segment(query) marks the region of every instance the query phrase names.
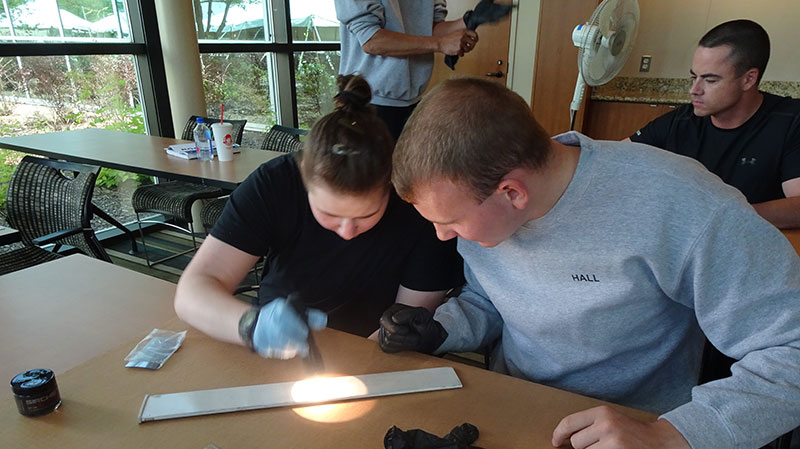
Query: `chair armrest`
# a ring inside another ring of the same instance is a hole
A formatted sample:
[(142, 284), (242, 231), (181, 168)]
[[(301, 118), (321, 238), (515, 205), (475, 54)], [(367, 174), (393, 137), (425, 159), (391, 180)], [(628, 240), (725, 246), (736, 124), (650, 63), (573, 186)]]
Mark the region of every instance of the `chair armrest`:
[(72, 229), (58, 231), (32, 240), (35, 245), (40, 246), (48, 244), (53, 243), (63, 238), (83, 232), (83, 227), (77, 227)]

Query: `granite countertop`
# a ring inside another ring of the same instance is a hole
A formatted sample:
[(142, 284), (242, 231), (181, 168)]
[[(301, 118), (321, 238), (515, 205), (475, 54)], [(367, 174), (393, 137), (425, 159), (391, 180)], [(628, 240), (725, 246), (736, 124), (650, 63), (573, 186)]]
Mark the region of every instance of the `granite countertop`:
[[(688, 92), (691, 86), (691, 80), (678, 78), (644, 78), (618, 77), (604, 85), (592, 88), (591, 99), (595, 101), (613, 101), (658, 104), (677, 104), (690, 103)], [(800, 82), (786, 81), (761, 81), (760, 90), (782, 96), (790, 96), (794, 98), (800, 98)]]

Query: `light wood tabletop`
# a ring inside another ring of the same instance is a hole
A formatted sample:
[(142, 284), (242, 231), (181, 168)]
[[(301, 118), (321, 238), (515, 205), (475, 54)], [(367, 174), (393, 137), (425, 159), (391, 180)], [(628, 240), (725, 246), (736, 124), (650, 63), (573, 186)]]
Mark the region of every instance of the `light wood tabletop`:
[(242, 148), (230, 162), (220, 162), (216, 159), (205, 162), (197, 159), (189, 160), (167, 154), (164, 148), (174, 143), (188, 143), (189, 141), (93, 128), (11, 137), (0, 138), (0, 148), (4, 148), (59, 159), (149, 175), (209, 185), (231, 190), (235, 189), (250, 173), (263, 163), (286, 153), (248, 148)]
[(783, 229), (781, 231), (794, 248), (796, 252), (800, 253), (800, 229)]
[[(123, 358), (136, 342), (135, 340), (56, 377), (63, 403), (54, 413), (36, 418), (19, 415), (11, 398), (0, 405), (0, 439), (11, 447), (39, 448), (52, 447), (88, 447), (141, 448), (146, 447), (203, 448), (212, 443), (223, 449), (260, 447), (289, 448), (380, 448), (385, 434), (393, 425), (405, 430), (417, 428), (442, 436), (458, 425), (468, 421), (479, 428), (480, 436), (475, 445), (490, 448), (549, 448), (552, 431), (563, 416), (603, 403), (596, 400), (438, 358), (412, 353), (384, 354), (373, 341), (332, 330), (322, 331), (316, 336), (327, 372), (342, 375), (369, 374), (453, 365), (464, 387), (460, 389), (392, 396), (298, 409), (287, 407), (184, 418), (138, 424), (137, 416), (145, 395), (301, 380), (306, 375), (300, 360), (279, 361), (263, 359), (244, 348), (217, 342), (190, 328), (182, 347), (158, 371), (124, 368)], [(178, 331), (187, 327), (175, 318), (158, 327)], [(619, 407), (626, 414), (645, 419), (653, 416), (634, 410)]]
[[(40, 366), (54, 369), (63, 403), (55, 412), (35, 418), (20, 415), (10, 394), (0, 401), (0, 437), (3, 447), (45, 448), (58, 447), (93, 448), (203, 448), (212, 443), (223, 449), (260, 447), (281, 448), (383, 448), (383, 436), (393, 425), (405, 430), (419, 428), (441, 436), (465, 421), (476, 425), (481, 433), (476, 445), (488, 448), (549, 448), (552, 431), (562, 416), (597, 405), (600, 401), (439, 358), (415, 353), (386, 354), (371, 340), (328, 329), (316, 334), (327, 375), (360, 375), (445, 366), (453, 366), (464, 388), (351, 401), (308, 408), (276, 408), (140, 423), (136, 420), (145, 395), (293, 381), (306, 378), (302, 360), (265, 360), (245, 348), (216, 341), (182, 323), (171, 310), (172, 286), (160, 280), (80, 256), (71, 257), (0, 278), (3, 374)], [(177, 331), (190, 330), (181, 348), (157, 371), (124, 367), (123, 357), (153, 328)], [(632, 416), (644, 419), (655, 417), (640, 411), (613, 406)]]
[[(135, 337), (142, 338), (157, 324), (174, 317), (173, 300), (175, 288), (174, 284), (82, 255), (77, 254), (0, 276), (0, 379), (7, 383), (16, 374), (33, 368), (50, 368), (58, 375), (114, 348)], [(11, 388), (2, 388), (0, 398), (11, 398)]]

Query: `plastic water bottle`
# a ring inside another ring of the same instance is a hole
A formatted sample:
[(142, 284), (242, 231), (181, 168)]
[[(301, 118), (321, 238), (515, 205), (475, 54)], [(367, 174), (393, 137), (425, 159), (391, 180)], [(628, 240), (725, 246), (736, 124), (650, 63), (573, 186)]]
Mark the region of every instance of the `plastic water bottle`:
[(197, 124), (193, 132), (194, 140), (198, 153), (198, 158), (203, 161), (209, 161), (213, 159), (212, 150), (212, 144), (211, 133), (209, 129), (205, 124), (203, 118), (198, 117), (196, 120)]

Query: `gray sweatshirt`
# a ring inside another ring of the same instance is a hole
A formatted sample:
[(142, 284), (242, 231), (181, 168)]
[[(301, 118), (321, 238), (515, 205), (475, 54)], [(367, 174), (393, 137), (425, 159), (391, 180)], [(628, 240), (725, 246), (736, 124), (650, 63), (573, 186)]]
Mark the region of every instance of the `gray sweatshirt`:
[[(758, 216), (738, 190), (726, 185), (695, 161), (641, 144), (594, 141), (575, 132), (555, 137), (564, 144), (581, 146), (580, 160), (570, 186), (549, 213), (522, 226), (513, 236), (492, 249), (459, 238), (458, 249), (464, 258), (468, 285), (459, 297), (440, 306), (434, 315), (450, 334), (437, 352), (473, 350), (503, 337), (494, 352), (496, 370), (558, 388), (662, 414), (684, 435), (693, 448), (757, 448), (800, 424), (800, 259), (780, 231)], [(723, 352), (740, 361), (732, 365), (733, 376), (696, 387), (704, 334)]]
[(434, 23), (444, 21), (447, 13), (445, 0), (335, 0), (335, 8), (340, 25), (341, 57), (339, 74), (361, 74), (371, 86), (373, 96), (372, 103), (384, 106), (402, 107), (416, 104), (427, 87), (433, 67), (433, 54), (428, 54), (403, 57), (387, 57), (366, 54), (361, 47), (380, 29), (416, 36), (431, 36)]

